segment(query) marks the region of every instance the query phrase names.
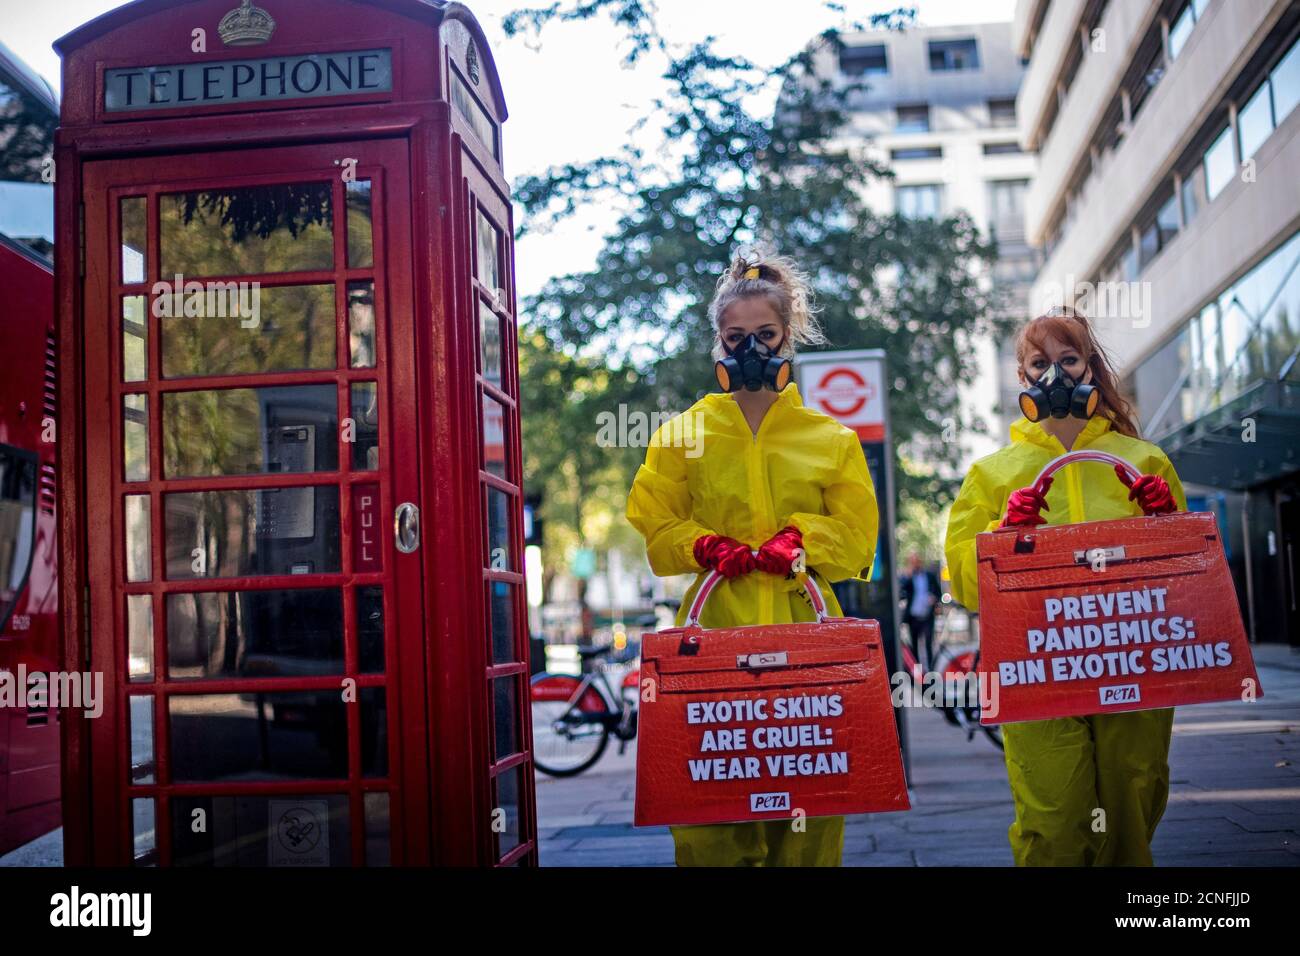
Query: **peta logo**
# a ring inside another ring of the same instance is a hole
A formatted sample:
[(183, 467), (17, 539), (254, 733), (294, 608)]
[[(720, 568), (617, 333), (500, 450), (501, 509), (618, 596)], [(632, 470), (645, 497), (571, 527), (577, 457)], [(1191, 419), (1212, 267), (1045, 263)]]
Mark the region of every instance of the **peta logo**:
[(50, 924), (54, 927), (129, 927), (135, 936), (148, 936), (151, 931), (151, 893), (107, 893), (81, 892), (78, 886), (73, 885), (68, 893), (56, 893), (51, 898)]
[(774, 793), (750, 793), (750, 808), (752, 812), (788, 811), (790, 807), (790, 792), (776, 792)]
[(1132, 703), (1141, 701), (1139, 685), (1135, 684), (1105, 686), (1099, 688), (1100, 702), (1102, 706), (1124, 703)]

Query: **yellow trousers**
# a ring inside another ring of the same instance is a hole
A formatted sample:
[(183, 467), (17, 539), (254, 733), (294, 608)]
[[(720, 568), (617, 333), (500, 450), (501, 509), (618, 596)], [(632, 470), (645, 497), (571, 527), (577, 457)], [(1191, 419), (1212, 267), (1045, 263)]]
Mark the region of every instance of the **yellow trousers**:
[(1169, 783), (1168, 757), (1174, 713), (1167, 709), (1012, 723), (1003, 726), (1006, 765), (1016, 814), (1008, 834), (1017, 866), (1063, 865), (1070, 866), (1151, 866), (1150, 844), (1167, 802)]
[(670, 827), (675, 845), (675, 857), (677, 866), (810, 866), (833, 867), (841, 864), (844, 835), (844, 817), (805, 818), (800, 824), (804, 832), (797, 832), (793, 819), (733, 824)]

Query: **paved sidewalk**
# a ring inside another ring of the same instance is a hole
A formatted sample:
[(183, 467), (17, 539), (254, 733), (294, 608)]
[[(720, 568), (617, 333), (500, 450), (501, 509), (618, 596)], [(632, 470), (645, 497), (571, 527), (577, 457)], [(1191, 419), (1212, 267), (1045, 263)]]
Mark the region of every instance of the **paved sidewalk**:
[[(1158, 865), (1263, 866), (1300, 866), (1300, 656), (1281, 645), (1261, 645), (1254, 650), (1265, 695), (1253, 704), (1231, 703), (1178, 708), (1171, 754), (1171, 796), (1152, 849)], [(911, 753), (912, 811), (851, 817), (846, 824), (845, 866), (1011, 865), (1012, 859), (1006, 835), (1013, 813), (1002, 755), (982, 734), (970, 741), (936, 711), (913, 709), (906, 715)], [(538, 774), (537, 787), (541, 862), (543, 866), (672, 866), (674, 845), (666, 828), (633, 829), (635, 746), (619, 757), (613, 744), (595, 768), (575, 778), (559, 780)]]

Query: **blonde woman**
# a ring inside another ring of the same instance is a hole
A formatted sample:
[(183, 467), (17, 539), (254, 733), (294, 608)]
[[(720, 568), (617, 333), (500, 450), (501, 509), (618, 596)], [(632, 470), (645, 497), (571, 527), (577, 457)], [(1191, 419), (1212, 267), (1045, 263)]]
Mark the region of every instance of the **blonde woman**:
[[(698, 575), (677, 616), (680, 625), (704, 576), (713, 569), (725, 577), (706, 604), (700, 623), (705, 627), (810, 621), (816, 618), (802, 591), (803, 567), (822, 585), (867, 573), (873, 561), (878, 525), (877, 501), (863, 452), (855, 433), (804, 405), (790, 375), (796, 344), (824, 342), (811, 311), (807, 280), (790, 260), (778, 256), (735, 257), (719, 281), (709, 311), (713, 332), (711, 347), (722, 391), (708, 395), (656, 432), (628, 496), (627, 518), (645, 538), (652, 571), (662, 576), (692, 573)], [(790, 820), (672, 828), (678, 866), (839, 866), (843, 844), (843, 817), (807, 819), (798, 832)], [(842, 614), (829, 587), (823, 587), (830, 614)], [(691, 456), (679, 437), (691, 429)]]

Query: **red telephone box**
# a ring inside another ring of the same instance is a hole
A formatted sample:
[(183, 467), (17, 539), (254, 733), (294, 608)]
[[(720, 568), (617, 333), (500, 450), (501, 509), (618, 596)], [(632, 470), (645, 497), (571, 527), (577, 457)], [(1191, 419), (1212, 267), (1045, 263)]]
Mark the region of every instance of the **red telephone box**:
[(501, 166), (502, 90), (481, 28), (463, 5), (419, 0), (137, 0), (60, 39), (65, 96), (57, 152), (58, 231), (57, 264), (62, 409), (59, 438), (64, 668), (104, 672), (103, 716), (68, 715), (64, 755), (65, 854), (68, 864), (256, 865), (535, 864), (536, 848), (530, 729), (524, 716), (527, 655), (511, 205)]

